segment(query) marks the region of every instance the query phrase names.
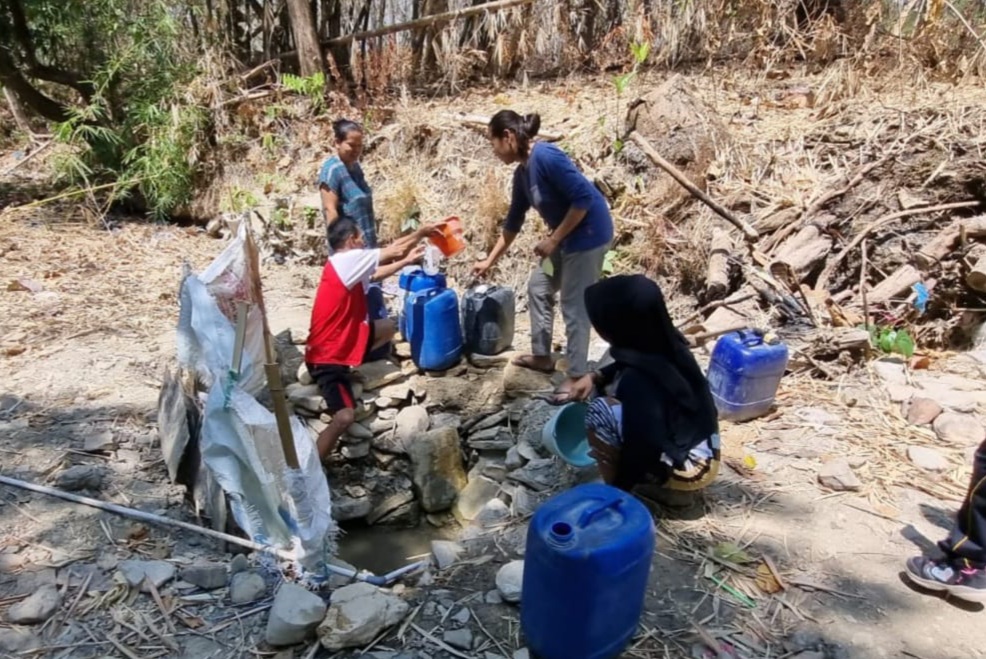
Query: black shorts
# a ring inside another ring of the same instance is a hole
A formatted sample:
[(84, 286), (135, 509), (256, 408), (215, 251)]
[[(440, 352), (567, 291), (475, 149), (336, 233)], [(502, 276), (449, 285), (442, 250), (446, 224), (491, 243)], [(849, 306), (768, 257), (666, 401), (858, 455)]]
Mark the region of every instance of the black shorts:
[[(342, 409), (355, 409), (356, 403), (351, 381), (351, 370), (349, 366), (334, 364), (310, 364), (306, 363), (309, 373), (323, 396), (329, 413), (333, 414)], [(363, 361), (372, 350), (375, 339), (375, 329), (373, 323), (370, 323), (368, 339)]]

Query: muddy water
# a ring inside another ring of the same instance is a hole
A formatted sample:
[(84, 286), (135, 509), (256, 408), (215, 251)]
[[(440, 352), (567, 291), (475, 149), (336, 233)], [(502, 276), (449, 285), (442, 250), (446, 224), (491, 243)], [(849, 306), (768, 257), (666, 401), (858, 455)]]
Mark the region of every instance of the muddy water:
[(365, 569), (377, 575), (382, 575), (421, 558), (426, 558), (431, 552), (431, 540), (453, 539), (457, 531), (453, 528), (436, 528), (425, 522), (416, 527), (405, 529), (382, 526), (353, 525), (347, 524), (342, 525), (343, 532), (340, 536), (338, 557), (359, 569)]

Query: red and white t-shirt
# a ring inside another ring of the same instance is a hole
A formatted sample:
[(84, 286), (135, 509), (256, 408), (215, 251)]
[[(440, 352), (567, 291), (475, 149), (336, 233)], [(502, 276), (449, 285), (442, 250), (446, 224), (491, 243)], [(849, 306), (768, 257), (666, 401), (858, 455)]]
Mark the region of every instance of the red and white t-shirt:
[(366, 293), (372, 275), (379, 265), (380, 249), (354, 249), (336, 253), (331, 256), (324, 267), (313, 308), (305, 358), (307, 363), (315, 365), (338, 365), (357, 366), (363, 361), (369, 338), (368, 311)]

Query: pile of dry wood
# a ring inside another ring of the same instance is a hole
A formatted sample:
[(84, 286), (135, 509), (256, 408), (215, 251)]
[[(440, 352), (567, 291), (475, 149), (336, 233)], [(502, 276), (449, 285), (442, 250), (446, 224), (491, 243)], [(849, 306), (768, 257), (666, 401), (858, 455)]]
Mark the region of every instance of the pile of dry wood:
[[(796, 355), (804, 364), (823, 376), (832, 376), (839, 370), (834, 363), (848, 366), (871, 349), (871, 329), (910, 327), (920, 336), (921, 323), (932, 323), (944, 312), (962, 310), (954, 302), (975, 292), (986, 293), (986, 245), (973, 242), (986, 237), (986, 215), (976, 215), (984, 206), (982, 200), (969, 198), (943, 203), (922, 201), (902, 190), (890, 205), (897, 208), (862, 225), (852, 225), (844, 236), (845, 220), (825, 211), (888, 160), (886, 156), (863, 166), (844, 186), (823, 193), (804, 208), (787, 208), (752, 225), (716, 203), (655, 150), (646, 138), (636, 133), (630, 136), (653, 163), (672, 176), (694, 196), (735, 227), (731, 232), (725, 224), (713, 231), (706, 275), (705, 306), (680, 324), (686, 334), (699, 341), (739, 328), (767, 324), (787, 335)], [(911, 253), (884, 254), (887, 233), (909, 231), (907, 218), (921, 220), (923, 230), (933, 226), (929, 239), (921, 232)]]

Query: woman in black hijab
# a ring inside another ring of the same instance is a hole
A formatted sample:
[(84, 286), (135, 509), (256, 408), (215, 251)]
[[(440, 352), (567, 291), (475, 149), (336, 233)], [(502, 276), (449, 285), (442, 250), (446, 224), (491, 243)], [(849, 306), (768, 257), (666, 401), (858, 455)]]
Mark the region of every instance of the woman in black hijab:
[(696, 463), (719, 461), (719, 445), (717, 412), (705, 377), (682, 334), (675, 328), (667, 310), (663, 295), (657, 284), (643, 275), (622, 275), (608, 278), (589, 287), (584, 295), (590, 321), (600, 337), (609, 343), (613, 363), (580, 379), (572, 391), (572, 398), (587, 399), (596, 390), (613, 392), (594, 398), (590, 403), (586, 419), (589, 441), (604, 481), (627, 491), (644, 482), (667, 483), (673, 472), (692, 469)]

